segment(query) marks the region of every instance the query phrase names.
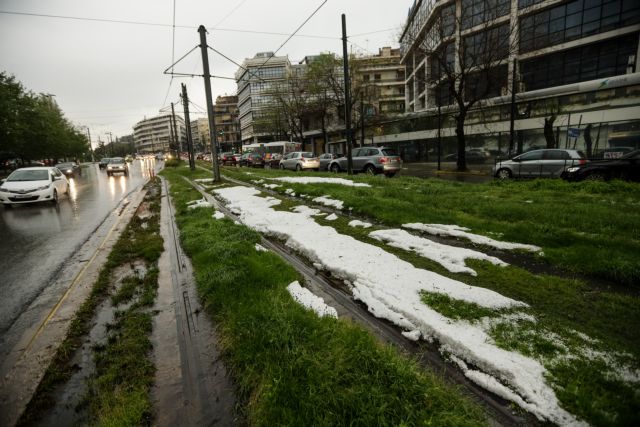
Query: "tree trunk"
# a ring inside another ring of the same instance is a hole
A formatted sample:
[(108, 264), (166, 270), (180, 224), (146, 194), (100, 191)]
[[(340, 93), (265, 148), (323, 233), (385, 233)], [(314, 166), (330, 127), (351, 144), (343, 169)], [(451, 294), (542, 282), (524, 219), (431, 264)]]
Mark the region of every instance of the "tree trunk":
[(327, 134), (324, 115), (323, 114), (321, 122), (323, 138), (323, 153), (327, 153), (328, 151), (328, 136)]
[(585, 127), (584, 133), (584, 137), (587, 153), (587, 158), (591, 158), (592, 156), (592, 141), (591, 132), (592, 126), (593, 125), (589, 124)]
[(462, 172), (467, 171), (466, 160), (466, 154), (465, 150), (466, 146), (464, 131), (464, 123), (466, 114), (462, 110), (456, 117), (456, 130), (455, 130), (457, 138), (457, 171)]
[(553, 124), (555, 120), (556, 116), (552, 116), (548, 118), (544, 118), (544, 135), (546, 142), (546, 148), (551, 149), (555, 148), (557, 146), (553, 129)]

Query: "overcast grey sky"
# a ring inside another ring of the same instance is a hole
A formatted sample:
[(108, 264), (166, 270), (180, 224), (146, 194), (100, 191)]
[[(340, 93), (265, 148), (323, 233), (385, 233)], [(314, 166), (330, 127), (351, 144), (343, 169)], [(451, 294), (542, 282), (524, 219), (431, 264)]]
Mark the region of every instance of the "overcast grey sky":
[[(132, 133), (132, 127), (137, 121), (157, 114), (160, 107), (179, 101), (180, 82), (186, 82), (190, 98), (205, 109), (203, 78), (174, 78), (169, 91), (170, 77), (161, 72), (171, 64), (173, 37), (172, 27), (174, 0), (0, 0), (0, 11), (163, 24), (147, 25), (20, 15), (0, 13), (0, 70), (13, 74), (30, 90), (55, 94), (58, 103), (72, 123), (90, 126), (94, 146), (99, 136), (106, 141), (105, 132), (110, 131), (119, 136)], [(276, 50), (297, 27), (321, 4), (323, 0), (175, 0), (175, 60), (179, 58), (199, 43), (197, 27), (202, 24), (209, 29), (207, 43), (239, 63), (258, 52)], [(398, 34), (405, 21), (412, 0), (329, 0), (277, 54), (288, 56), (293, 63), (305, 56), (327, 51), (342, 53), (340, 14), (345, 13), (353, 51), (374, 53), (382, 46), (397, 46)], [(238, 67), (210, 51), (211, 74), (232, 77)], [(200, 51), (195, 51), (175, 67), (175, 72), (202, 73)], [(232, 80), (212, 79), (213, 95), (235, 94), (236, 86)], [(277, 33), (281, 34), (259, 34), (254, 32)], [(205, 116), (197, 114), (191, 118)]]

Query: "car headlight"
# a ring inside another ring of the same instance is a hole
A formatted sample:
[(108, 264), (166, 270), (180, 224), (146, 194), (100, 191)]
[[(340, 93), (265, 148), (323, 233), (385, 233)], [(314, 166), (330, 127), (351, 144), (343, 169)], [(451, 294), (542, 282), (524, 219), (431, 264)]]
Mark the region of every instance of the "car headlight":
[(49, 189), (51, 185), (52, 184), (49, 184), (36, 188), (36, 191), (45, 190)]
[(106, 168), (111, 169), (112, 169), (112, 166), (109, 166)]
[(572, 173), (579, 171), (582, 168), (578, 167), (571, 167), (567, 169), (567, 172)]
[(0, 192), (9, 192), (7, 190), (2, 187), (0, 187)]
[(67, 172), (69, 173), (73, 172), (72, 169), (67, 169), (66, 173)]

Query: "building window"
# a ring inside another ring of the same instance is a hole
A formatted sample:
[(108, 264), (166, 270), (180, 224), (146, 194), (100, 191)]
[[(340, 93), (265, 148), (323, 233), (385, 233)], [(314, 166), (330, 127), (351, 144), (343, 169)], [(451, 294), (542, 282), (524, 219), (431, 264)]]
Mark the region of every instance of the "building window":
[(370, 75), (366, 74), (364, 74), (363, 77), (363, 81), (365, 82), (369, 82), (370, 80)]
[(538, 57), (521, 63), (521, 71), (525, 85), (526, 91), (541, 89), (556, 86), (625, 74), (630, 56), (636, 53), (638, 45), (638, 34), (627, 36), (599, 43)]
[(487, 63), (506, 58), (509, 53), (509, 23), (473, 34), (464, 38), (464, 62), (463, 67), (470, 67)]
[(462, 0), (462, 17), (461, 21), (462, 25), (462, 29), (468, 29), (508, 14), (510, 10), (510, 0)]
[(572, 40), (607, 31), (624, 26), (640, 23), (640, 2), (636, 0), (576, 0), (571, 2), (558, 6), (521, 18), (520, 23), (520, 53), (528, 52)]

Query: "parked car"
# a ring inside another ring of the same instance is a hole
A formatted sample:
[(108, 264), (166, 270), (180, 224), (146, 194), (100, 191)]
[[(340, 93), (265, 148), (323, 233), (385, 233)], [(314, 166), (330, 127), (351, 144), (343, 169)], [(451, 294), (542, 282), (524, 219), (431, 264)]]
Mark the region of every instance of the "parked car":
[(609, 147), (611, 148), (606, 148), (599, 152), (594, 157), (598, 159), (614, 159), (622, 157), (622, 156), (636, 150), (632, 147)]
[(307, 169), (319, 170), (320, 166), (320, 162), (318, 158), (311, 152), (307, 152), (298, 151), (289, 153), (283, 157), (279, 164), (280, 169), (284, 170), (285, 169), (300, 171)]
[(492, 176), (502, 179), (517, 178), (560, 177), (563, 172), (568, 168), (575, 166), (587, 164), (584, 154), (580, 151), (565, 149), (541, 149), (527, 152), (519, 155), (511, 159), (497, 162), (492, 169)]
[(255, 167), (264, 167), (265, 164), (263, 156), (258, 153), (254, 152), (248, 152), (243, 154), (240, 158), (239, 162), (240, 166)]
[[(465, 152), (465, 159), (468, 164), (480, 164), (485, 163), (489, 159), (488, 152), (484, 152), (476, 150), (470, 150)], [(453, 153), (443, 157), (442, 161), (449, 162), (457, 162), (457, 153)]]
[(105, 169), (110, 160), (110, 158), (102, 158), (99, 163), (99, 169)]
[[(382, 173), (387, 176), (391, 177), (401, 170), (402, 164), (402, 160), (394, 149), (386, 147), (362, 147), (354, 149), (352, 153), (353, 167), (353, 172), (365, 172), (372, 175)], [(331, 161), (329, 165), (329, 170), (335, 173), (347, 170), (347, 157), (341, 157)]]
[(320, 165), (319, 168), (322, 171), (327, 171), (329, 167), (330, 162), (338, 157), (338, 155), (337, 154), (329, 153), (325, 153), (319, 156)]
[(220, 154), (220, 160), (223, 165), (234, 166), (239, 162), (240, 156), (240, 155), (235, 153), (229, 152), (225, 153)]
[(128, 176), (129, 172), (128, 166), (124, 158), (120, 157), (111, 158), (107, 166), (107, 176), (111, 176), (116, 173), (122, 173), (126, 176)]
[(66, 162), (62, 163), (59, 163), (54, 166), (57, 168), (66, 176), (69, 177), (74, 177), (77, 175), (81, 175), (81, 169), (79, 165), (73, 162)]
[(619, 179), (640, 182), (640, 150), (635, 150), (619, 158), (599, 161), (593, 161), (586, 164), (568, 168), (561, 176), (568, 181), (595, 180), (600, 180)]
[(69, 194), (69, 183), (66, 177), (55, 167), (29, 167), (15, 170), (6, 179), (1, 181), (0, 186), (0, 202), (6, 207), (11, 207), (12, 204), (22, 204), (40, 202), (50, 202), (54, 204), (58, 202), (59, 195), (64, 194)]

